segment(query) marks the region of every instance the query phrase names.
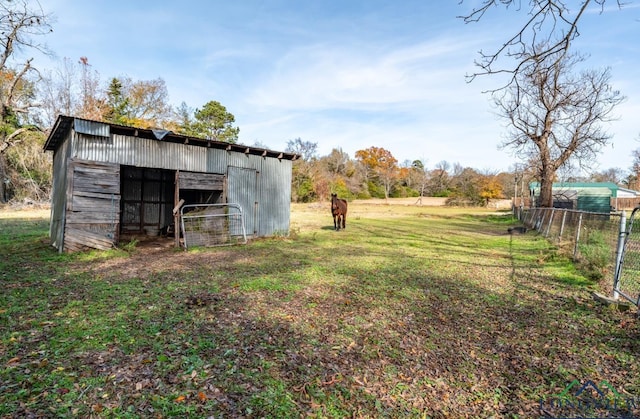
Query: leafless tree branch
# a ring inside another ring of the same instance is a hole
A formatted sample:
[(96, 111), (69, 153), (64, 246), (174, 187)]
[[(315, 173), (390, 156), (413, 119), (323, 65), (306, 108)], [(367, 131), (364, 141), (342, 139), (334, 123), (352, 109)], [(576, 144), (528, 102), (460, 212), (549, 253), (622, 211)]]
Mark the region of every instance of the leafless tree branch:
[[(495, 51), (487, 53), (479, 51), (480, 58), (474, 62), (479, 70), (467, 75), (467, 80), (471, 82), (480, 76), (489, 75), (509, 75), (508, 79), (505, 85), (491, 91), (502, 89), (518, 81), (517, 74), (529, 71), (539, 63), (550, 59), (559, 60), (568, 52), (573, 41), (580, 35), (579, 28), (580, 21), (591, 4), (599, 5), (601, 13), (607, 0), (581, 0), (575, 8), (570, 8), (570, 0), (529, 0), (527, 11), (528, 18), (522, 25), (518, 31), (510, 37), (499, 47)], [(523, 0), (485, 0), (467, 15), (457, 16), (467, 24), (480, 22), (493, 7), (516, 8), (516, 13), (521, 13), (523, 8)], [(512, 65), (500, 66), (498, 62), (500, 58), (509, 58), (513, 61)], [(545, 49), (535, 49), (535, 53), (531, 53), (532, 47), (538, 45), (545, 45)], [(618, 7), (622, 8), (623, 4), (621, 0), (615, 0)]]

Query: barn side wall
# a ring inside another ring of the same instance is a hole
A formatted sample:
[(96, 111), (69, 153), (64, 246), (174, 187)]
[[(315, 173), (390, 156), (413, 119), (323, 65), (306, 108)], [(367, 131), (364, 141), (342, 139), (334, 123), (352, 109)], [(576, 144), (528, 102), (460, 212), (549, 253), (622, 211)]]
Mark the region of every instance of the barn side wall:
[(68, 136), (54, 153), (53, 158), (53, 175), (51, 204), (50, 227), (49, 235), (51, 245), (61, 252), (63, 248), (66, 202), (66, 192), (68, 188), (67, 169), (66, 169), (70, 151), (70, 131)]
[[(186, 144), (181, 144), (115, 134), (105, 137), (94, 136), (77, 133), (73, 138), (72, 159), (114, 163), (124, 165), (194, 172), (221, 174), (227, 176), (227, 185), (229, 192), (236, 191), (238, 197), (242, 196), (245, 200), (243, 211), (253, 222), (251, 233), (248, 229), (247, 234), (259, 236), (269, 236), (277, 234), (289, 234), (292, 160), (288, 160)], [(255, 172), (255, 184), (248, 182), (247, 171), (229, 171), (229, 166)], [(237, 177), (233, 174), (242, 174)]]

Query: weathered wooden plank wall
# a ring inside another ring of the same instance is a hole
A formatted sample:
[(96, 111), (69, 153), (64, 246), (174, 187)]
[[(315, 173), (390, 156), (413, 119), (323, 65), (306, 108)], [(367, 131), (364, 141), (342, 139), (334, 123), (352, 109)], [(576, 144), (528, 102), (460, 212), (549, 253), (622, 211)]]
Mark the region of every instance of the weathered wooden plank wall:
[(64, 249), (67, 253), (91, 248), (105, 250), (112, 248), (118, 239), (120, 214), (120, 164), (72, 160), (69, 164), (69, 185), (68, 189), (69, 197), (67, 201), (64, 243)]
[(181, 171), (178, 175), (178, 183), (180, 189), (196, 190), (223, 191), (224, 180), (225, 176), (220, 174), (211, 174), (203, 173), (185, 172)]

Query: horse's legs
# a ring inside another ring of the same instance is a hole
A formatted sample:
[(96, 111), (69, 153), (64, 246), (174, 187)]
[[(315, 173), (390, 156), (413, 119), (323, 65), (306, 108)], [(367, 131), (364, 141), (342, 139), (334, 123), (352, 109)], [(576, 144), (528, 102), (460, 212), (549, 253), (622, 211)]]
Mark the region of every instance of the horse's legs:
[(338, 223), (336, 219), (336, 214), (333, 214), (334, 225), (334, 229), (337, 230), (339, 229), (339, 221), (338, 219)]
[(346, 214), (342, 214), (342, 228), (345, 229), (346, 227)]

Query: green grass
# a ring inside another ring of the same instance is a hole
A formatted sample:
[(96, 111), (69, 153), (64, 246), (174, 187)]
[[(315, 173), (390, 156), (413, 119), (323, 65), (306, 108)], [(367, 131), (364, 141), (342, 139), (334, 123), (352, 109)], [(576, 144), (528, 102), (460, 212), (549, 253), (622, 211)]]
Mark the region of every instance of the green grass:
[(311, 205), (293, 205), (291, 236), (256, 240), (244, 246), (179, 251), (144, 247), (144, 243), (125, 244), (126, 250), (60, 255), (48, 246), (46, 218), (0, 217), (0, 244), (5, 252), (0, 265), (0, 417), (52, 416), (137, 417), (351, 417), (537, 417), (540, 399), (559, 394), (572, 380), (606, 381), (625, 395), (640, 396), (638, 323), (632, 312), (619, 312), (594, 303), (589, 293), (602, 289), (535, 232), (510, 236), (505, 230), (515, 223), (509, 215), (481, 210), (350, 204), (346, 230), (334, 232), (328, 208)]

